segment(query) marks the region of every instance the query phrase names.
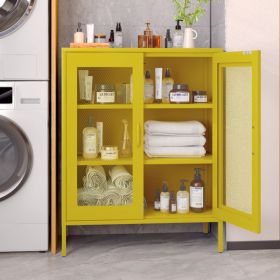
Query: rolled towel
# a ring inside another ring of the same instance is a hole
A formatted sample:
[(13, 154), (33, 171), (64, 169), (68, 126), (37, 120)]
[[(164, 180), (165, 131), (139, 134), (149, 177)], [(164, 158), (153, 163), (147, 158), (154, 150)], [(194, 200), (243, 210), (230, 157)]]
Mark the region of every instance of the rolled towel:
[(86, 174), (83, 179), (83, 184), (84, 188), (92, 189), (95, 190), (95, 193), (100, 193), (104, 192), (107, 188), (107, 183), (105, 170), (104, 170), (103, 166), (87, 166), (86, 170)]
[(205, 156), (206, 152), (205, 148), (201, 146), (183, 147), (146, 147), (145, 145), (145, 152), (148, 157), (174, 157), (179, 158), (192, 157), (200, 157)]
[(193, 121), (173, 122), (155, 121), (149, 120), (151, 121), (146, 121), (144, 126), (147, 133), (151, 135), (204, 135), (204, 134), (206, 130), (205, 126), (201, 123), (197, 121)]
[(204, 146), (206, 142), (206, 138), (203, 136), (157, 136), (153, 135), (145, 134), (145, 146), (150, 147), (175, 147), (196, 146)]
[[(132, 188), (132, 179), (133, 179), (132, 175), (128, 172), (124, 166), (114, 166), (113, 168), (109, 170), (109, 174), (113, 183), (117, 188), (122, 189), (126, 189), (131, 190)], [(124, 190), (123, 190), (124, 192), (126, 191)]]

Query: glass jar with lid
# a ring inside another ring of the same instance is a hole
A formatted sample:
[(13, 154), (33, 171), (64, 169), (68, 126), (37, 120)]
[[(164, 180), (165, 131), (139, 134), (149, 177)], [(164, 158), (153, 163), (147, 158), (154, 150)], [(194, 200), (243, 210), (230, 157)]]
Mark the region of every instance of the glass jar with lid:
[(116, 102), (116, 93), (115, 86), (111, 84), (97, 84), (96, 86), (95, 95), (95, 99), (97, 104), (112, 104)]
[(170, 103), (181, 104), (191, 103), (190, 93), (187, 84), (174, 84), (173, 87), (174, 88), (170, 91), (169, 96)]

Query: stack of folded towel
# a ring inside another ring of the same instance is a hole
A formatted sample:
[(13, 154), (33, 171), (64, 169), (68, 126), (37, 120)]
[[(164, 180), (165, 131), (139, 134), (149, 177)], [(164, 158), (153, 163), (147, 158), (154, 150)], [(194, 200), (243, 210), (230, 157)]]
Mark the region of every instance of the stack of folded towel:
[(145, 124), (145, 152), (148, 157), (200, 157), (205, 156), (206, 152), (204, 146), (206, 142), (205, 134), (206, 130), (205, 126), (201, 123), (197, 121), (170, 122), (154, 121), (146, 121)]

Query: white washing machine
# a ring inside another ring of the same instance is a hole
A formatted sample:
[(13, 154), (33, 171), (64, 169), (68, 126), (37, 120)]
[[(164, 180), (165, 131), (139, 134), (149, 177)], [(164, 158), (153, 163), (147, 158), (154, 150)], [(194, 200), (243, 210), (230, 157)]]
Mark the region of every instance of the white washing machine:
[(44, 251), (48, 250), (49, 193), (48, 188), (49, 184), (48, 151), (48, 82), (27, 82), (0, 82), (0, 252), (17, 251)]
[(49, 0), (0, 0), (0, 80), (49, 80)]

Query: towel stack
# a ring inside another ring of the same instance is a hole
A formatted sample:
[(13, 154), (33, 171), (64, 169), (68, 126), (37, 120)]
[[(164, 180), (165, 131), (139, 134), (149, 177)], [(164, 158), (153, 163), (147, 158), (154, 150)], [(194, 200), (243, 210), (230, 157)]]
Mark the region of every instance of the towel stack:
[(204, 135), (206, 130), (205, 126), (201, 123), (197, 121), (169, 122), (155, 121), (146, 121), (145, 124), (145, 152), (148, 157), (200, 157), (205, 156), (206, 152), (204, 146), (206, 142), (206, 139)]

